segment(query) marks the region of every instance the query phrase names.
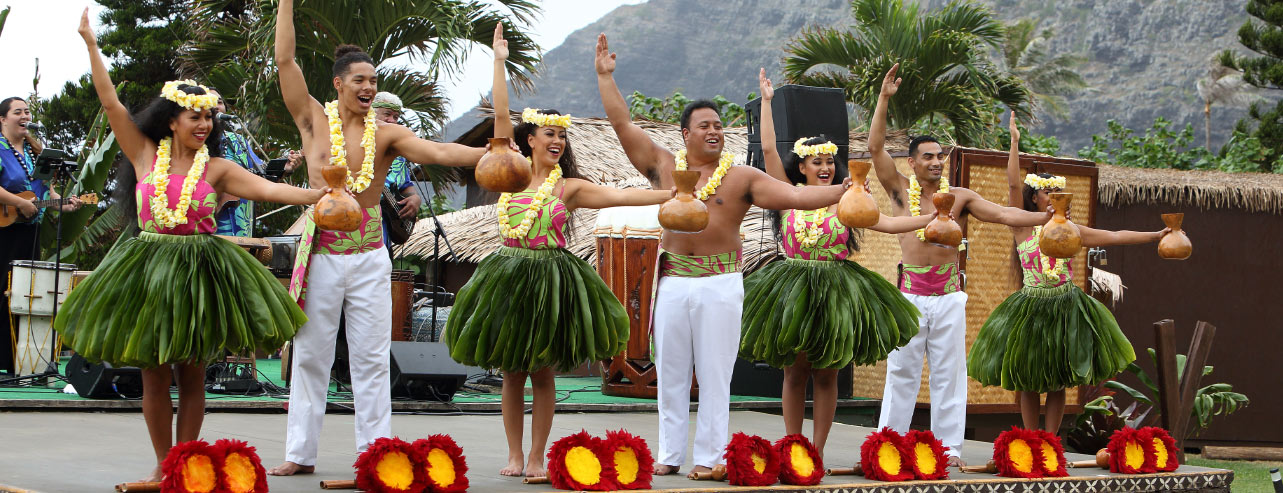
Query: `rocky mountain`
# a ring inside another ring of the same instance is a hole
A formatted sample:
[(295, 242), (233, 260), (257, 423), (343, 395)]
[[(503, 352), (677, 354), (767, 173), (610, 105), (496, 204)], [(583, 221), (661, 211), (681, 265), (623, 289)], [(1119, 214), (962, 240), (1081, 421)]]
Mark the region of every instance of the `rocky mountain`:
[[(650, 96), (663, 97), (677, 90), (692, 98), (722, 95), (741, 104), (749, 92), (755, 92), (757, 67), (765, 67), (778, 83), (782, 83), (779, 67), (788, 41), (804, 29), (820, 26), (841, 27), (853, 24), (848, 1), (839, 0), (726, 0), (715, 2), (696, 2), (681, 0), (652, 0), (643, 4), (620, 7), (583, 29), (571, 34), (562, 45), (545, 53), (545, 65), (532, 93), (513, 98), (512, 107), (547, 107), (582, 116), (603, 116), (593, 68), (593, 50), (597, 32), (607, 33), (612, 49), (618, 53), (616, 80), (625, 96), (636, 90)], [(1070, 155), (1089, 143), (1091, 134), (1103, 133), (1110, 118), (1143, 132), (1158, 115), (1196, 128), (1196, 142), (1202, 143), (1202, 107), (1194, 83), (1204, 73), (1211, 55), (1225, 49), (1238, 49), (1236, 30), (1248, 17), (1244, 10), (1245, 0), (982, 0), (1003, 21), (1031, 18), (1053, 31), (1052, 53), (1078, 53), (1089, 60), (1079, 69), (1092, 88), (1069, 99), (1067, 119), (1046, 118), (1037, 131), (1060, 138), (1063, 153)], [(1213, 147), (1224, 142), (1235, 122), (1246, 113), (1244, 108), (1213, 107)], [(467, 116), (447, 126), (446, 137), (453, 137), (476, 122)], [(923, 9), (940, 8), (947, 0), (925, 0)]]

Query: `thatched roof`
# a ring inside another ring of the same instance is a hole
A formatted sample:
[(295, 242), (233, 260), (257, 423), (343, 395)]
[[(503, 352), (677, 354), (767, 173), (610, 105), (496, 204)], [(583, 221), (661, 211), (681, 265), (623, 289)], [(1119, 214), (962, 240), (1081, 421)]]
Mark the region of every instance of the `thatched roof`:
[(1153, 204), (1191, 205), (1203, 208), (1229, 208), (1246, 210), (1250, 212), (1283, 213), (1283, 175), (1264, 173), (1228, 173), (1217, 171), (1188, 171), (1168, 169), (1134, 168), (1099, 164), (1098, 199), (1101, 204), (1116, 207), (1142, 203)]

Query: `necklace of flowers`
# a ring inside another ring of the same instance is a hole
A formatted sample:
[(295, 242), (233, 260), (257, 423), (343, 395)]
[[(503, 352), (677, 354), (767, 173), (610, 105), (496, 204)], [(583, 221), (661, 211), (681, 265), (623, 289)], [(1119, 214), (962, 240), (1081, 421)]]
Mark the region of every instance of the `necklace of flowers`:
[[(716, 193), (716, 189), (720, 186), (722, 179), (727, 173), (729, 169), (732, 165), (735, 157), (733, 153), (721, 152), (719, 159), (719, 163), (714, 173), (709, 179), (704, 187), (696, 191), (694, 195), (701, 201), (706, 200)], [(687, 150), (679, 150), (675, 156), (675, 170), (679, 171), (683, 171), (687, 169)]]
[[(375, 112), (372, 108), (364, 117), (364, 129), (361, 141), (364, 156), (361, 167), (355, 178), (349, 173), (346, 179), (346, 187), (354, 193), (360, 193), (364, 191), (370, 186), (374, 173), (375, 141), (375, 135), (377, 128), (375, 121)], [(331, 152), (330, 165), (348, 167), (344, 135), (338, 108), (338, 100), (326, 103), (325, 112), (328, 119), (330, 134)]]
[[(793, 210), (793, 217), (794, 239), (804, 248), (813, 248), (818, 242), (820, 231), (819, 225), (826, 217), (828, 206), (810, 212), (812, 218), (808, 221), (804, 215), (809, 211)], [(797, 184), (798, 187), (806, 186), (803, 184)]]
[(150, 210), (155, 221), (165, 228), (171, 228), (188, 222), (187, 211), (190, 206), (193, 193), (198, 181), (202, 175), (209, 158), (208, 148), (202, 145), (195, 155), (191, 166), (184, 180), (178, 202), (173, 210), (168, 208), (168, 199), (166, 192), (169, 182), (169, 169), (171, 161), (171, 154), (172, 138), (166, 137), (159, 143), (155, 161), (151, 174), (151, 181), (154, 187), (154, 194), (150, 203)]
[(543, 183), (537, 190), (526, 210), (520, 224), (514, 228), (510, 226), (510, 217), (508, 211), (509, 202), (513, 193), (502, 193), (496, 206), (501, 235), (507, 238), (516, 239), (525, 237), (533, 225), (535, 219), (544, 205), (545, 200), (550, 196), (553, 189), (562, 176), (562, 170), (558, 163), (553, 169)]
[[(1067, 262), (1061, 263), (1059, 259), (1048, 257), (1039, 250), (1039, 260), (1042, 272), (1047, 278), (1056, 279), (1066, 275), (1066, 266)], [(1037, 242), (1041, 240), (1042, 225), (1034, 227), (1034, 240)]]

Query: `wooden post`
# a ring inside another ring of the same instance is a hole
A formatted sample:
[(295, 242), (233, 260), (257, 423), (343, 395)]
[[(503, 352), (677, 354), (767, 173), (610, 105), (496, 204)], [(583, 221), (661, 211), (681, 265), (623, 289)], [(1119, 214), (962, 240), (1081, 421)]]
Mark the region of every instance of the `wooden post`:
[(1183, 447), (1184, 431), (1189, 428), (1189, 423), (1197, 391), (1201, 385), (1202, 371), (1209, 357), (1212, 341), (1216, 331), (1216, 327), (1204, 321), (1199, 321), (1196, 325), (1187, 358), (1187, 362), (1181, 382), (1180, 404), (1177, 413), (1180, 428), (1168, 430), (1176, 442), (1177, 451), (1180, 462), (1184, 463)]
[(1157, 360), (1157, 384), (1160, 403), (1161, 421), (1162, 427), (1168, 430), (1174, 437), (1181, 435), (1180, 431), (1183, 422), (1180, 415), (1180, 394), (1177, 370), (1175, 342), (1175, 326), (1172, 320), (1168, 319), (1154, 323)]

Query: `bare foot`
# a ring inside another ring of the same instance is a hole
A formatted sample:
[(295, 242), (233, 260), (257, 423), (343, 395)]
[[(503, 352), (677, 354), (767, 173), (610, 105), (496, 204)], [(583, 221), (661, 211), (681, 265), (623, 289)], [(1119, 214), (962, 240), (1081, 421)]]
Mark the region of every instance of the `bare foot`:
[(654, 471), (653, 475), (661, 476), (675, 474), (679, 472), (680, 466), (674, 466), (663, 464), (657, 464)]
[(958, 456), (954, 456), (950, 455), (948, 458), (948, 467), (962, 467), (967, 464)]
[(704, 466), (698, 466), (698, 465), (693, 468), (691, 472), (694, 473), (705, 473), (710, 472), (713, 470), (711, 468)]
[(139, 482), (161, 482), (164, 476), (160, 465), (157, 465), (150, 475), (146, 477), (139, 479)]
[(507, 465), (499, 471), (500, 474), (506, 476), (519, 477), (523, 475), (524, 464), (520, 456), (514, 458), (510, 458)]
[(287, 461), (265, 472), (269, 475), (278, 476), (290, 476), (298, 474), (312, 474), (315, 470), (315, 466), (305, 466), (293, 462)]
[(527, 478), (540, 477), (547, 477), (547, 472), (541, 460), (537, 463), (532, 461), (525, 467), (524, 474)]

